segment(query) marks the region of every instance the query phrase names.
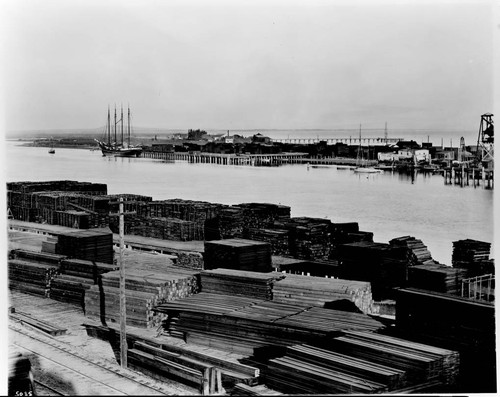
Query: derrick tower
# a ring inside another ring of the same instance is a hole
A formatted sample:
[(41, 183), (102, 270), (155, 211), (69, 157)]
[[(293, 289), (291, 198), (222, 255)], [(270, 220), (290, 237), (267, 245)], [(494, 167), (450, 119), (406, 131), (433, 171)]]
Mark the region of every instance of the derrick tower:
[(477, 144), (477, 160), (479, 164), (489, 170), (493, 170), (494, 160), (494, 133), (493, 114), (489, 113), (481, 115), (481, 120), (479, 130)]

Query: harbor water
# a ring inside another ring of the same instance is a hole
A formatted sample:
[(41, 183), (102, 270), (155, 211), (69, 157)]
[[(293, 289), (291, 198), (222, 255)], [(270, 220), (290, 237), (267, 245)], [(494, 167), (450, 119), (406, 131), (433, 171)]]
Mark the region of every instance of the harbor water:
[(210, 164), (194, 164), (186, 162), (167, 162), (152, 159), (103, 157), (100, 151), (56, 148), (55, 154), (48, 154), (48, 148), (38, 147), (26, 147), (15, 141), (7, 141), (4, 146), (4, 175), (7, 182), (22, 181), (73, 180), (107, 184), (109, 194), (129, 193), (150, 196), (155, 200), (174, 199), (198, 200), (224, 204), (236, 204), (254, 202), (282, 204), (291, 207), (291, 217), (312, 217), (329, 219), (333, 222), (358, 222), (361, 231), (374, 232), (374, 241), (386, 243), (393, 238), (409, 235), (422, 240), (436, 261), (451, 266), (452, 242), (468, 238), (493, 243), (494, 221), (494, 190), (477, 187), (445, 184), (442, 175), (417, 174), (413, 176), (385, 171), (380, 174), (355, 174), (351, 169), (328, 166), (287, 165), (276, 167), (233, 166)]

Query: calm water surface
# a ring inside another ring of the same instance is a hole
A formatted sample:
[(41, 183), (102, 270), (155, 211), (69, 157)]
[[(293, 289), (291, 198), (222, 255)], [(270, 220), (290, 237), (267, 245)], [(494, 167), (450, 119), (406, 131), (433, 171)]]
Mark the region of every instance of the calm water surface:
[(186, 162), (167, 163), (159, 160), (135, 158), (106, 158), (97, 151), (57, 148), (54, 155), (49, 155), (46, 148), (21, 147), (18, 142), (6, 142), (5, 147), (5, 180), (10, 181), (39, 181), (64, 179), (108, 184), (108, 194), (131, 193), (150, 196), (155, 200), (175, 198), (205, 201), (226, 204), (236, 204), (248, 202), (280, 203), (291, 207), (291, 215), (295, 217), (304, 216), (326, 218), (334, 222), (358, 222), (361, 230), (374, 232), (374, 241), (386, 243), (393, 238), (408, 235), (421, 239), (429, 249), (434, 259), (451, 266), (452, 241), (469, 238), (493, 243), (493, 190), (479, 188), (445, 185), (442, 175), (425, 176), (419, 173), (413, 182), (409, 176), (387, 172), (382, 174), (364, 175), (354, 174), (352, 170), (332, 167), (308, 168), (304, 165), (290, 165), (278, 167), (226, 166), (206, 164), (190, 164)]

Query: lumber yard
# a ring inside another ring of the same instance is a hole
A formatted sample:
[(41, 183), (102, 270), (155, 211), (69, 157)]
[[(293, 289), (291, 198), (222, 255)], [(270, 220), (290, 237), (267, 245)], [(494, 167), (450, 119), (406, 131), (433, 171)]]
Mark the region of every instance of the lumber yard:
[[(9, 290), (16, 293), (29, 294), (41, 300), (63, 302), (75, 308), (88, 319), (87, 334), (115, 344), (123, 317), (126, 321), (127, 367), (158, 380), (173, 380), (197, 387), (201, 394), (256, 395), (283, 394), (472, 393), (496, 392), (495, 318), (494, 313), (494, 260), (489, 257), (491, 244), (470, 239), (453, 242), (452, 267), (435, 262), (423, 242), (411, 236), (402, 236), (385, 243), (374, 242), (372, 232), (360, 231), (357, 223), (335, 223), (325, 219), (290, 217), (290, 207), (265, 203), (247, 203), (233, 206), (176, 199), (157, 201), (148, 196), (108, 195), (106, 185), (71, 181), (8, 183), (9, 244), (8, 261)], [(22, 320), (57, 337), (57, 327), (35, 316)], [(120, 198), (130, 216), (124, 215), (124, 246), (120, 243), (118, 212)], [(125, 316), (120, 306), (121, 290), (126, 296)], [(121, 285), (121, 265), (125, 271), (124, 290)]]

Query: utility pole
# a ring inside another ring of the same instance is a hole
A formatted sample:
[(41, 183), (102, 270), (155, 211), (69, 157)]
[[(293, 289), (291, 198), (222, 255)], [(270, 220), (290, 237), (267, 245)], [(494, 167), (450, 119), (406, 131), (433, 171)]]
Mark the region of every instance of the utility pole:
[(120, 266), (120, 340), (120, 363), (122, 368), (127, 368), (127, 349), (126, 326), (126, 308), (125, 285), (125, 266), (123, 258), (124, 242), (124, 210), (123, 197), (120, 197), (119, 210), (119, 226), (120, 248), (119, 254)]

